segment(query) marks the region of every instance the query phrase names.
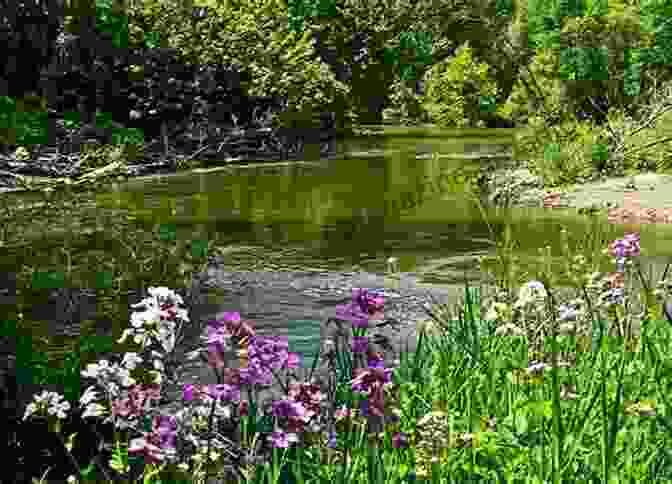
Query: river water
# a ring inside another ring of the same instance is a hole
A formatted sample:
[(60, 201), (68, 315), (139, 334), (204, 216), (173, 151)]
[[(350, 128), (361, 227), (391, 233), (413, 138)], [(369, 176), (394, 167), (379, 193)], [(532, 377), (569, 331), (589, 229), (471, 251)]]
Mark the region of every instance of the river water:
[[(291, 351), (301, 352), (308, 366), (321, 341), (321, 323), (334, 314), (337, 305), (347, 303), (353, 287), (387, 289), (390, 315), (409, 320), (426, 318), (421, 309), (428, 295), (443, 303), (455, 303), (464, 292), (463, 277), (475, 284), (483, 275), (478, 266), (478, 256), (494, 255), (495, 243), (469, 185), (473, 175), (506, 164), (506, 156), (492, 159), (488, 155), (510, 151), (511, 137), (498, 131), (448, 132), (428, 129), (398, 130), (377, 137), (349, 140), (338, 148), (343, 155), (331, 160), (269, 164), (228, 165), (191, 173), (131, 179), (70, 208), (65, 216), (38, 213), (3, 225), (3, 236), (22, 240), (20, 252), (6, 250), (1, 261), (9, 279), (41, 263), (63, 271), (69, 259), (60, 258), (64, 248), (77, 247), (78, 258), (88, 258), (83, 272), (94, 273), (129, 262), (129, 254), (109, 240), (110, 226), (103, 215), (109, 212), (123, 214), (134, 237), (142, 239), (154, 226), (173, 226), (177, 243), (205, 237), (218, 240), (205, 272), (200, 275), (194, 307), (189, 308), (196, 323), (186, 334), (181, 354), (198, 345), (203, 323), (234, 310), (252, 322), (260, 335), (287, 335)], [(565, 225), (576, 242), (595, 232), (597, 225), (580, 215), (531, 209), (505, 210), (486, 207), (486, 214), (498, 238), (507, 224), (519, 246), (516, 250), (529, 270), (538, 266), (538, 248), (550, 245), (557, 264), (563, 261), (559, 246), (561, 225)], [(24, 306), (40, 307), (31, 312), (33, 334), (46, 340), (43, 350), (57, 359), (72, 348), (73, 341), (84, 336), (81, 321), (97, 317), (95, 333), (119, 335), (124, 328), (110, 323), (96, 306), (95, 290), (68, 307), (68, 317), (60, 317), (69, 288), (55, 286), (48, 301), (23, 299)], [(201, 365), (185, 365), (183, 377), (185, 381), (203, 380), (209, 372)], [(171, 287), (171, 281), (154, 274), (141, 274), (150, 285)], [(388, 258), (398, 258), (400, 274), (397, 280), (386, 275)], [(598, 227), (611, 239), (623, 234), (623, 229), (600, 222)], [(656, 231), (643, 232), (642, 243), (655, 248)], [(4, 194), (16, 203), (20, 199), (34, 203), (30, 196)], [(129, 292), (128, 304), (138, 302), (144, 293)], [(85, 242), (77, 242), (88, 230), (88, 234)]]

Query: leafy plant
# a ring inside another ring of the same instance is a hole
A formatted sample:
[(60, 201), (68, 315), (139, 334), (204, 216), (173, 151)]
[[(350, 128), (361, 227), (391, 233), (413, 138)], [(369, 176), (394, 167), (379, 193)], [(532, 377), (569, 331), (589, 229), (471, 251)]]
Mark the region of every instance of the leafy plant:
[(422, 99), (422, 105), (430, 114), (431, 119), (441, 126), (450, 127), (460, 127), (475, 126), (480, 117), (481, 96), (495, 96), (497, 92), (497, 85), (488, 74), (489, 66), (484, 63), (476, 63), (473, 57), (472, 50), (467, 43), (457, 50), (455, 56), (432, 66), (426, 76), (426, 92)]

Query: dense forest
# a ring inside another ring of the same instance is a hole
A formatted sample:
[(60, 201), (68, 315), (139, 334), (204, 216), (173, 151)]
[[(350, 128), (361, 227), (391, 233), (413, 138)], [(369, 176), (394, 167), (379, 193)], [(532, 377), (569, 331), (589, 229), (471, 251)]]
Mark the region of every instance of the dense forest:
[[(248, 126), (282, 128), (283, 140), (300, 138), (309, 129), (349, 132), (360, 126), (386, 122), (405, 125), (432, 123), (444, 127), (532, 128), (520, 140), (519, 152), (547, 158), (571, 140), (591, 150), (589, 171), (605, 167), (623, 142), (618, 126), (642, 120), (672, 76), (669, 66), (672, 3), (667, 0), (636, 2), (625, 0), (480, 0), (468, 2), (441, 0), (195, 0), (183, 1), (129, 0), (126, 4), (109, 0), (12, 0), (3, 2), (1, 35), (7, 52), (0, 73), (3, 105), (0, 141), (12, 149), (25, 145), (53, 142), (68, 131), (56, 127), (87, 128), (98, 124), (117, 131), (104, 142), (135, 143), (137, 132), (145, 142), (204, 124), (206, 135), (215, 137), (213, 127)], [(25, 128), (42, 113), (53, 123), (40, 140), (40, 130)], [(148, 58), (158, 58), (154, 71), (146, 66)], [(200, 78), (205, 68), (211, 70), (208, 79)]]

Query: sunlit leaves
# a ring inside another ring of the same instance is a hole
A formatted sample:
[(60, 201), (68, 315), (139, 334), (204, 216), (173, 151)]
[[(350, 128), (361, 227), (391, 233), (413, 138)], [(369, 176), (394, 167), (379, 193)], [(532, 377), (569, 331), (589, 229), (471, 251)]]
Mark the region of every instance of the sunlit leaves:
[(473, 58), (472, 51), (468, 46), (464, 46), (456, 51), (456, 56), (433, 66), (427, 75), (426, 90), (423, 103), (435, 122), (445, 126), (455, 126), (462, 127), (468, 124), (474, 124), (480, 118), (480, 96), (494, 96), (497, 91), (496, 83), (489, 78), (488, 73), (489, 66), (483, 63), (476, 63)]

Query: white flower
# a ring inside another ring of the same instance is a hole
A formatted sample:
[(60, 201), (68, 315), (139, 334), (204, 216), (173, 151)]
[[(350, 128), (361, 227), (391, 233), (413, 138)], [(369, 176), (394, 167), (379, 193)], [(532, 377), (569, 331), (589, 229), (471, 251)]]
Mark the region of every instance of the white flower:
[(523, 330), (517, 326), (511, 323), (508, 323), (503, 325), (496, 328), (495, 333), (496, 336), (505, 335), (520, 336), (524, 334)]
[(534, 361), (534, 362), (530, 364), (526, 370), (527, 374), (537, 373), (537, 374), (541, 372), (549, 366), (542, 362), (540, 362)]
[(151, 310), (145, 310), (147, 311), (135, 312), (131, 313), (131, 323), (133, 327), (138, 329), (142, 328), (146, 326), (151, 327), (160, 321), (160, 316), (157, 311)]
[(137, 353), (133, 352), (128, 352), (123, 356), (122, 364), (129, 370), (134, 370), (140, 362), (144, 361)]
[(157, 298), (163, 302), (171, 302), (183, 305), (183, 300), (180, 295), (169, 289), (165, 287), (149, 287), (148, 291), (151, 297)]
[(120, 368), (119, 371), (119, 376), (121, 380), (121, 384), (125, 387), (129, 387), (136, 384), (136, 380), (130, 376), (130, 372), (126, 369)]
[(37, 412), (38, 408), (38, 406), (34, 403), (29, 403), (26, 407), (25, 414), (24, 412), (23, 420), (25, 420), (31, 415), (32, 415)]
[(87, 364), (86, 370), (81, 371), (81, 375), (85, 377), (96, 378), (98, 377), (99, 373), (109, 368), (109, 364), (107, 360), (101, 360), (98, 364), (94, 363)]
[(508, 305), (504, 303), (498, 302), (494, 302), (490, 307), (487, 312), (485, 316), (485, 321), (494, 321), (498, 319), (501, 319), (508, 309)]
[(87, 405), (97, 398), (97, 394), (95, 391), (95, 387), (93, 386), (89, 386), (79, 400), (81, 405)]
[(188, 315), (188, 313), (186, 309), (178, 308), (176, 310), (175, 308), (176, 316), (176, 317), (185, 322), (189, 322), (190, 321)]
[(155, 369), (162, 371), (165, 369), (164, 365), (162, 361), (158, 359), (156, 359), (153, 361), (153, 365)]
[(170, 353), (174, 349), (175, 343), (175, 330), (174, 323), (170, 322), (166, 322), (172, 324), (162, 324), (159, 330), (159, 338), (162, 345), (166, 353)]
[(119, 391), (119, 388), (117, 384), (113, 382), (111, 382), (110, 384), (109, 382), (107, 389), (113, 396), (117, 396)]
[(66, 401), (62, 401), (64, 396), (54, 392), (43, 391), (42, 393), (33, 397), (34, 403), (29, 403), (26, 408), (23, 418), (24, 420), (31, 415), (44, 410), (50, 415), (55, 415), (59, 418), (66, 418), (67, 414), (66, 413), (70, 408), (70, 403)]
[(530, 281), (520, 289), (518, 299), (514, 305), (517, 308), (524, 306), (529, 303), (537, 303), (542, 301), (547, 297), (547, 293), (542, 283), (538, 281)]

